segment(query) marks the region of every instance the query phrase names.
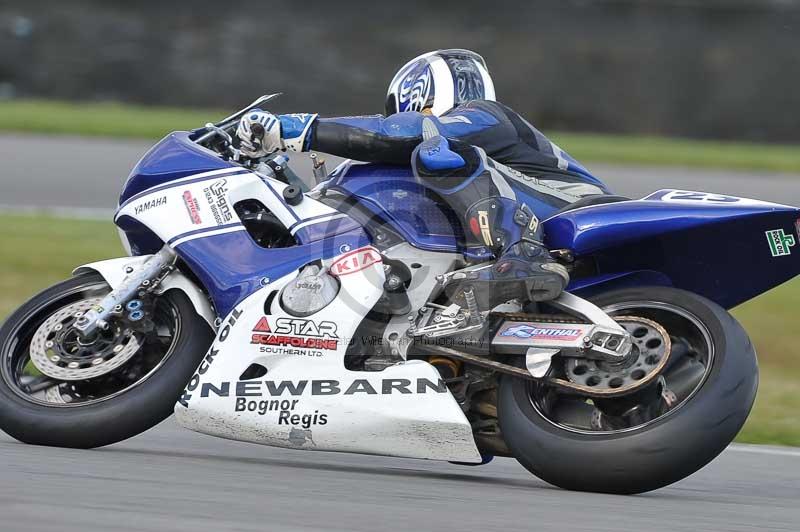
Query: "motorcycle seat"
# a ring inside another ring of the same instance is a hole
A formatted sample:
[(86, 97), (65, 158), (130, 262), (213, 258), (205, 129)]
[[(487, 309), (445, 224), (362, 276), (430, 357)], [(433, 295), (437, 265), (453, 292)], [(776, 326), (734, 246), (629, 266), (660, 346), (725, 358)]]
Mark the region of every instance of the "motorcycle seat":
[(554, 216), (557, 215), (580, 208), (585, 207), (632, 200), (630, 198), (619, 195), (601, 194), (603, 195), (593, 195), (584, 197), (575, 202), (565, 206), (555, 213)]

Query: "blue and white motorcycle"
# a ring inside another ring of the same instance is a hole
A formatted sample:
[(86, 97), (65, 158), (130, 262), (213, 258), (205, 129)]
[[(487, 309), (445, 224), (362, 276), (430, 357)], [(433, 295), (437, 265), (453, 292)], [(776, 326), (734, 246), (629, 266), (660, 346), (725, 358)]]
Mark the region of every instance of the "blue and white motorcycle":
[[(692, 474), (717, 456), (735, 437), (749, 414), (757, 390), (757, 360), (749, 337), (727, 310), (800, 274), (799, 208), (709, 193), (665, 189), (637, 201), (611, 196), (590, 197), (545, 219), (548, 249), (571, 271), (572, 283), (560, 299), (533, 306), (514, 299), (496, 308), (483, 308), (471, 290), (443, 291), (447, 278), (488, 258), (459, 248), (452, 213), (405, 168), (346, 162), (307, 192), (279, 156), (256, 161), (242, 158), (231, 136), (241, 114), (271, 99), (264, 96), (239, 113), (194, 131), (171, 133), (144, 156), (125, 183), (115, 221), (129, 256), (78, 267), (71, 278), (43, 291), (17, 310), (0, 330), (0, 428), (23, 442), (85, 449), (111, 444), (145, 431), (174, 412), (180, 425), (206, 434), (286, 448), (360, 453), (482, 464), (494, 456), (511, 456), (540, 478), (567, 489), (633, 494), (662, 487)], [(512, 184), (518, 198), (542, 214), (546, 209), (531, 191), (537, 180), (523, 176)]]

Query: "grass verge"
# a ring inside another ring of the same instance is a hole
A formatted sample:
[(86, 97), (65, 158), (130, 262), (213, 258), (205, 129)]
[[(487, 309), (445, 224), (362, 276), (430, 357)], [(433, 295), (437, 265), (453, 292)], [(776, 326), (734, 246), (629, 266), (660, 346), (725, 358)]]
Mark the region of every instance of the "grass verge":
[(552, 139), (580, 161), (620, 164), (667, 166), (682, 166), (694, 168), (721, 169), (800, 173), (800, 146), (700, 140), (638, 136), (622, 136), (575, 133), (553, 133)]
[(72, 103), (52, 101), (28, 100), (8, 100), (0, 102), (0, 131), (58, 134), (67, 134), (123, 138), (139, 138), (157, 140), (172, 131), (193, 129), (201, 126), (210, 121), (218, 121), (231, 113), (217, 110), (198, 110), (158, 107), (152, 107), (114, 103)]
[[(625, 136), (556, 132), (548, 132), (557, 143), (578, 159), (587, 162), (602, 162), (620, 164), (665, 165), (800, 173), (800, 150), (798, 146), (634, 136)], [(222, 110), (197, 110), (142, 106), (110, 103), (80, 103), (32, 100), (0, 100), (0, 131), (26, 132), (132, 138), (158, 139), (170, 131), (196, 128), (209, 121), (219, 120), (230, 113)]]
[[(120, 256), (123, 252), (113, 225), (100, 221), (83, 221), (15, 215), (0, 215), (0, 227), (4, 228), (0, 236), (0, 321), (36, 292), (60, 280), (67, 278), (74, 267), (91, 261)], [(761, 383), (758, 397), (753, 413), (738, 438), (740, 442), (800, 446), (800, 359), (794, 334), (796, 307), (800, 297), (800, 278), (791, 282), (740, 307), (734, 313), (749, 332), (759, 352)]]

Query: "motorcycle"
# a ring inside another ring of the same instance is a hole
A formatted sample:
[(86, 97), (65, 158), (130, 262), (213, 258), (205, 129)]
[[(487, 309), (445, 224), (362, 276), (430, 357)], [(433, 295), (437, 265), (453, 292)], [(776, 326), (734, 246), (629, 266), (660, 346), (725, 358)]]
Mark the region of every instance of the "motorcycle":
[(548, 249), (572, 274), (570, 287), (559, 299), (535, 305), (516, 298), (492, 309), (464, 282), (455, 291), (442, 288), (468, 270), (492, 263), (489, 249), (462, 249), (454, 214), (406, 168), (346, 161), (329, 174), (318, 157), (313, 165), (318, 184), (309, 190), (288, 167), (282, 154), (253, 161), (242, 156), (232, 135), (242, 114), (273, 99), (271, 94), (216, 124), (168, 135), (145, 154), (126, 181), (114, 220), (129, 256), (78, 266), (72, 277), (36, 295), (9, 318), (0, 331), (0, 428), (23, 443), (91, 449), (134, 437), (172, 415), (185, 428), (224, 438), (293, 449), (335, 451), (481, 464), (496, 456), (514, 457), (535, 476), (566, 489), (625, 494), (640, 493), (669, 485), (699, 470), (725, 449), (744, 424), (756, 396), (758, 372), (754, 346), (727, 310), (800, 274), (798, 208), (725, 195), (669, 189), (635, 200), (609, 195), (588, 197), (557, 212), (537, 199), (538, 178), (520, 175), (510, 184), (519, 199), (544, 214)]

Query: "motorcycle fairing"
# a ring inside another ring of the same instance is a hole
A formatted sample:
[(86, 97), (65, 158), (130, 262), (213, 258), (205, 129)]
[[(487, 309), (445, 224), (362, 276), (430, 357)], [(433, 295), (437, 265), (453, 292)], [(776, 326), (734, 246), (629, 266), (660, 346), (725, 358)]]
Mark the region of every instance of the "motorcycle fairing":
[[(349, 371), (343, 364), (348, 341), (362, 341), (354, 336), (363, 317), (381, 296), (385, 279), (382, 262), (377, 262), (361, 270), (340, 276), (340, 295), (325, 308), (310, 316), (298, 318), (285, 312), (274, 296), (296, 275), (290, 274), (273, 281), (241, 302), (225, 320), (211, 349), (175, 407), (176, 420), (186, 428), (215, 436), (287, 448), (361, 453), (479, 463), (481, 458), (475, 444), (470, 424), (435, 368), (423, 361), (403, 362), (378, 372)], [(254, 365), (262, 371), (245, 374)], [(323, 261), (328, 267), (334, 260)]]
[(178, 131), (170, 134), (148, 150), (132, 171), (125, 183), (120, 198), (120, 205), (135, 195), (151, 188), (195, 174), (232, 168), (239, 168), (224, 160), (217, 154), (193, 142), (190, 137), (192, 133), (184, 131)]
[[(750, 199), (697, 192), (664, 189), (656, 192), (642, 199), (596, 205), (568, 211), (545, 220), (552, 247), (570, 249), (578, 255), (587, 255), (599, 250), (671, 232), (678, 232), (713, 223), (718, 223), (755, 215), (774, 212), (798, 212), (797, 208)], [(703, 198), (718, 198), (717, 202)]]
[[(307, 264), (318, 260), (337, 256), (344, 250), (356, 249), (370, 242), (361, 230), (333, 235), (328, 240), (318, 240), (309, 244), (279, 249), (267, 249), (259, 247), (245, 231), (193, 240), (175, 248), (179, 255), (199, 278), (211, 295), (220, 315), (230, 311), (234, 306), (272, 280), (297, 271)], [(211, 258), (229, 256), (233, 259), (220, 264)]]
[[(270, 282), (315, 261), (332, 257), (368, 244), (369, 238), (359, 224), (344, 214), (308, 197), (296, 206), (289, 205), (283, 198), (284, 183), (252, 173), (238, 166), (193, 174), (161, 184), (134, 195), (120, 205), (114, 222), (124, 230), (131, 229), (127, 234), (132, 248), (143, 249), (154, 244), (139, 240), (150, 234), (150, 239), (169, 243), (205, 286), (219, 315), (225, 315), (247, 296)], [(246, 199), (256, 199), (268, 208), (292, 233), (300, 245), (287, 248), (267, 249), (258, 245), (250, 236), (233, 208), (233, 204)], [(144, 227), (147, 231), (136, 231), (136, 227)], [(220, 257), (228, 257), (227, 261), (219, 261)]]
[(790, 248), (785, 255), (772, 256), (768, 232), (781, 231), (797, 243), (800, 209), (761, 201), (707, 193), (667, 189), (655, 193), (643, 199), (585, 207), (557, 215), (544, 222), (548, 245), (554, 249), (569, 249), (578, 257), (591, 257), (598, 276), (592, 279), (577, 279), (569, 289), (583, 296), (615, 282), (622, 286), (650, 284), (670, 285), (700, 294), (729, 309), (800, 274), (800, 247)]
[[(233, 166), (184, 175), (130, 195), (120, 206), (115, 220), (120, 227), (143, 227), (147, 230), (126, 232), (132, 247), (145, 248), (144, 234), (151, 233), (153, 239), (169, 243), (205, 287), (219, 316), (227, 316), (218, 329), (217, 339), (176, 407), (176, 419), (188, 428), (216, 436), (293, 448), (345, 451), (479, 463), (481, 459), (474, 442), (471, 426), (435, 368), (424, 361), (404, 362), (380, 372), (352, 372), (344, 367), (345, 350), (363, 319), (384, 292), (385, 277), (381, 260), (339, 276), (340, 292), (328, 306), (313, 315), (301, 318), (289, 316), (281, 304), (280, 292), (307, 263), (318, 262), (325, 268), (370, 244), (364, 229), (347, 215), (307, 196), (297, 205), (289, 205), (283, 198), (284, 183)], [(243, 199), (258, 199), (295, 237), (300, 244), (291, 248), (263, 249), (253, 241), (232, 206)], [(304, 333), (287, 334), (278, 319), (303, 325)], [(330, 331), (334, 323), (336, 339), (313, 337), (314, 331)], [(254, 365), (263, 369), (259, 377), (248, 379), (247, 369)], [(368, 248), (372, 257), (381, 257), (375, 248)]]

